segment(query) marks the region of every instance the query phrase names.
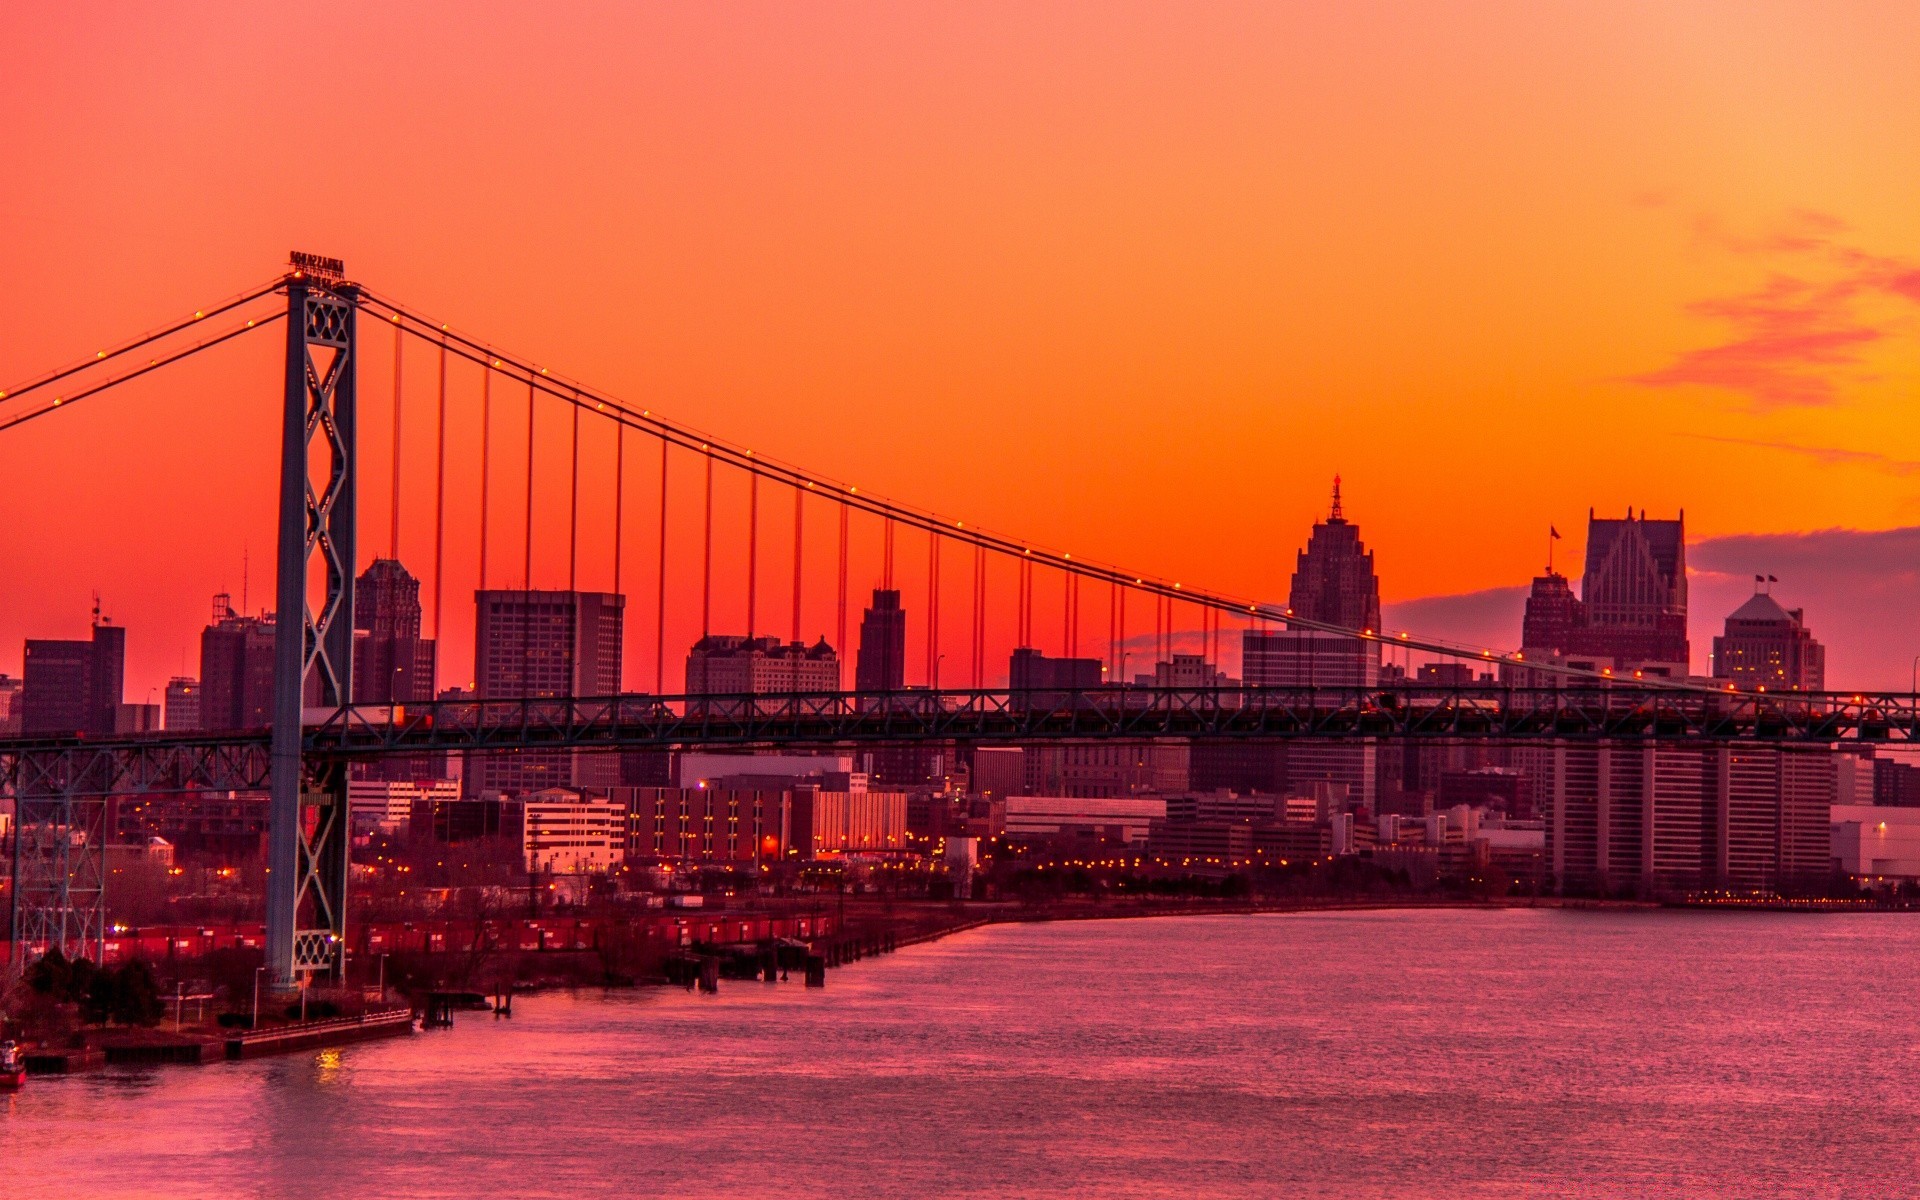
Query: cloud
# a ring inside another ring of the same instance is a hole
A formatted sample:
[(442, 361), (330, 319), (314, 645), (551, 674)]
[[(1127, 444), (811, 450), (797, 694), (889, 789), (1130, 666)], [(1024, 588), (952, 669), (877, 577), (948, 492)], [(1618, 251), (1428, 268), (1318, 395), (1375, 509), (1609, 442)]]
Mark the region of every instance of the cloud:
[(1797, 211), (1775, 229), (1757, 236), (1734, 235), (1706, 218), (1696, 222), (1695, 233), (1710, 246), (1739, 257), (1791, 261), (1792, 271), (1774, 268), (1761, 286), (1741, 293), (1698, 300), (1686, 306), (1689, 313), (1730, 326), (1731, 335), (1711, 345), (1685, 351), (1664, 367), (1626, 377), (1627, 382), (1654, 388), (1699, 386), (1737, 393), (1758, 409), (1822, 406), (1835, 402), (1842, 377), (1860, 365), (1864, 350), (1887, 337), (1889, 329), (1863, 312), (1866, 300), (1891, 298), (1920, 304), (1920, 267), (1902, 260), (1863, 251), (1835, 240), (1847, 230), (1843, 222), (1824, 213)]
[(1429, 639), (1502, 650), (1516, 648), (1520, 642), (1520, 628), (1529, 588), (1523, 585), (1456, 594), (1425, 597), (1383, 605), (1382, 621), (1388, 630), (1404, 630)]
[(1859, 466), (1902, 477), (1920, 474), (1920, 461), (1896, 458), (1880, 452), (1828, 447), (1809, 446), (1791, 443), (1703, 434), (1678, 434), (1691, 439), (1774, 450), (1805, 457), (1830, 465)]

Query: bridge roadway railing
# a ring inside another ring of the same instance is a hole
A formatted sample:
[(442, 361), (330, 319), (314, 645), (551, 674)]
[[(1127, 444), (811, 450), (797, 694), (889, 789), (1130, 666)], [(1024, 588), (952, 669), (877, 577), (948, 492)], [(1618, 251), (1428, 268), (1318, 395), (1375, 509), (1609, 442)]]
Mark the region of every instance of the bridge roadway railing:
[[(1159, 738), (1254, 739), (1436, 738), (1513, 741), (1600, 739), (1827, 743), (1920, 741), (1915, 696), (1904, 693), (1764, 693), (1615, 685), (1549, 688), (1390, 686), (1371, 687), (1114, 688), (810, 693), (442, 701), (307, 710), (305, 752), (316, 759), (450, 752), (784, 745), (893, 744), (933, 740), (984, 742), (1118, 740)], [(267, 730), (0, 739), (0, 781), (16, 794), (66, 790), (85, 780), (87, 791), (265, 787)]]

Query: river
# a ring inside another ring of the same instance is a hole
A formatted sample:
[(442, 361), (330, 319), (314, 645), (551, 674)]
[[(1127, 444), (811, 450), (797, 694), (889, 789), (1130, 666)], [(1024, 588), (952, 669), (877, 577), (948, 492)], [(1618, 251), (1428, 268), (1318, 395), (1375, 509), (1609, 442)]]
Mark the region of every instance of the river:
[(725, 981), (718, 997), (664, 989), (522, 997), (511, 1020), (462, 1013), (452, 1031), (243, 1064), (115, 1070), (64, 1079), (38, 1077), (0, 1105), (0, 1193), (11, 1196), (697, 1197), (770, 1196), (1879, 1197), (1920, 1195), (1920, 916), (1446, 909), (992, 926), (832, 972), (826, 989)]

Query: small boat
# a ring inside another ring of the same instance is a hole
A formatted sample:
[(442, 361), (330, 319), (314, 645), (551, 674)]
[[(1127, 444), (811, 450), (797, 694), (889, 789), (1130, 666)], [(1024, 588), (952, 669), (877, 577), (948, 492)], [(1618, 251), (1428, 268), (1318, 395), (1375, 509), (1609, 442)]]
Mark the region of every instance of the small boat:
[(8, 1040), (0, 1043), (0, 1090), (12, 1090), (20, 1088), (24, 1083), (27, 1074), (25, 1056), (15, 1041)]

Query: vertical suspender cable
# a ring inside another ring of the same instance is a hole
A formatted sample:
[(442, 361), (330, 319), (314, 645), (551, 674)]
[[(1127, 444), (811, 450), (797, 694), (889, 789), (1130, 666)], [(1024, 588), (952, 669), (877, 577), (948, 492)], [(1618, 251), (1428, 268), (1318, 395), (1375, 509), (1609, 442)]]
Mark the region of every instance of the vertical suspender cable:
[(929, 543), (927, 633), (927, 677), (930, 687), (938, 689), (938, 604), (939, 592), (938, 569), (938, 552), (940, 537), (939, 532), (929, 530)]
[[(843, 500), (839, 506), (838, 602), (837, 606), (836, 649), (843, 664), (847, 657), (849, 546), (850, 520), (850, 508)], [(843, 666), (841, 674), (841, 685), (845, 683)]]
[(523, 593), (531, 594), (531, 565), (533, 530), (533, 502), (535, 483), (535, 442), (536, 382), (530, 374), (529, 383), (524, 537), (523, 552)]
[(480, 509), (480, 536), (478, 582), (480, 591), (487, 589), (488, 575), (487, 568), (491, 427), (491, 378), (494, 371), (490, 365), (483, 364), (482, 426)]
[(664, 639), (667, 578), (668, 512), (668, 457), (670, 442), (663, 437), (661, 441), (661, 476), (656, 619), (656, 664), (655, 695), (664, 694)]
[(616, 427), (616, 446), (613, 551), (613, 592), (616, 596), (621, 594), (623, 557), (624, 499), (624, 446), (626, 427), (625, 422), (617, 422)]
[(748, 573), (746, 620), (747, 635), (750, 640), (756, 632), (757, 572), (757, 518), (759, 474), (750, 470)]
[(530, 651), (532, 622), (531, 583), (531, 566), (533, 531), (533, 501), (535, 482), (535, 450), (536, 380), (530, 371), (529, 375), (526, 479), (523, 552), (522, 640), (521, 696), (529, 698), (534, 695)]
[[(403, 336), (402, 329), (396, 319), (394, 330), (394, 356), (392, 460), (392, 496), (389, 557), (397, 560), (400, 525), (402, 405), (402, 354)], [(349, 563), (349, 570), (354, 569), (354, 565)]]
[[(802, 568), (804, 500), (804, 488), (795, 485), (792, 614), (792, 640), (797, 648), (802, 644), (802, 614), (803, 576)], [(799, 691), (800, 654), (794, 654), (793, 679), (793, 690)]]
[(570, 525), (569, 546), (568, 593), (577, 592), (579, 469), (579, 445), (580, 405), (577, 398), (571, 409), (571, 455), (569, 521)]
[(1108, 682), (1116, 685), (1121, 682), (1118, 658), (1117, 607), (1119, 588), (1117, 581), (1109, 579), (1109, 650), (1107, 658)]
[(442, 632), (443, 561), (445, 522), (446, 415), (448, 348), (443, 336), (439, 359), (436, 464), (436, 497), (433, 566), (433, 632), (437, 651)]
[(1116, 657), (1116, 669), (1119, 673), (1120, 682), (1126, 682), (1126, 604), (1128, 588), (1116, 584), (1118, 592), (1116, 611), (1117, 646)]
[(703, 638), (711, 634), (712, 557), (713, 527), (713, 456), (709, 448), (703, 447), (707, 451), (705, 487), (702, 610), (702, 630)]
[(890, 590), (894, 587), (894, 550), (895, 530), (893, 518), (889, 514), (884, 523), (882, 588)]
[(977, 690), (983, 687), (984, 656), (985, 548), (983, 544), (976, 542), (972, 605), (971, 671), (973, 688)]

